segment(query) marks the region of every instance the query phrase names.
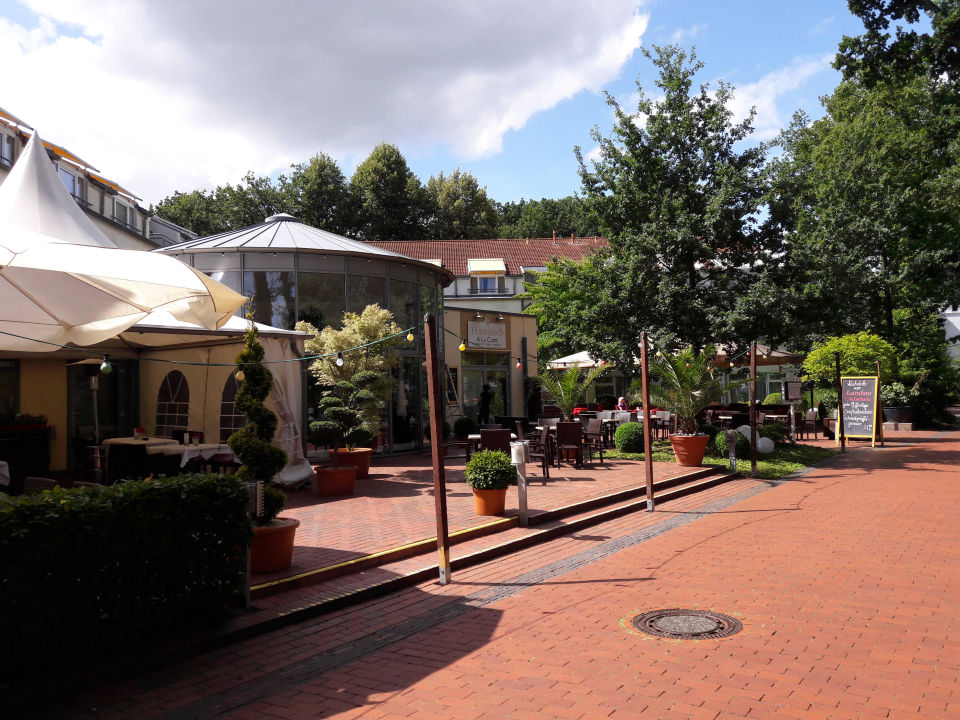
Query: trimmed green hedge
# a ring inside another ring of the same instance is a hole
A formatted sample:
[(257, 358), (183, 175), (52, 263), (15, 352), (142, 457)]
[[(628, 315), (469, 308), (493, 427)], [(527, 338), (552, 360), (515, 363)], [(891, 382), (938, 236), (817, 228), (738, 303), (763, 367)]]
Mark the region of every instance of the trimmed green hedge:
[(0, 655), (0, 675), (5, 681), (37, 671), (63, 669), (164, 633), (221, 618), (244, 588), (246, 568), (245, 548), (252, 537), (246, 486), (236, 478), (200, 474), (124, 483), (112, 487), (49, 491), (0, 505), (0, 634), (5, 650)]
[(643, 424), (635, 422), (627, 422), (618, 426), (614, 435), (614, 440), (615, 446), (618, 451), (630, 453), (644, 453), (644, 445)]
[(777, 444), (781, 444), (789, 440), (789, 429), (787, 425), (776, 423), (778, 424), (766, 424), (758, 426), (758, 437), (766, 437), (771, 438)]

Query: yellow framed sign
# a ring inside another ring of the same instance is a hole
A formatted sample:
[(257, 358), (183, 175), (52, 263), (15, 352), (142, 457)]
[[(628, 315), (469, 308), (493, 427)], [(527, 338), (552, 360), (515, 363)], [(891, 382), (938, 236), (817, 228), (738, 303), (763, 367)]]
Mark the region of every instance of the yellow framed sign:
[[(840, 401), (842, 405), (843, 433), (846, 438), (871, 438), (872, 447), (875, 447), (878, 434), (878, 426), (877, 421), (879, 378), (875, 376), (841, 376), (841, 394)], [(840, 444), (840, 432), (836, 433), (837, 444)], [(882, 433), (882, 426), (879, 432)]]

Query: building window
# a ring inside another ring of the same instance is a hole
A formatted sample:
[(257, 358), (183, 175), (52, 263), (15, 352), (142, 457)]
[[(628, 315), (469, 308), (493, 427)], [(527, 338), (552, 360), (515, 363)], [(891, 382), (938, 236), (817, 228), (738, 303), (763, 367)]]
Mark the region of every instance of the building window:
[(58, 167), (58, 172), (62, 182), (71, 195), (76, 196), (77, 194), (77, 183), (75, 175), (62, 167)]
[(15, 136), (4, 133), (0, 133), (0, 164), (10, 168), (16, 160), (15, 153)]
[(235, 402), (241, 384), (232, 372), (228, 377), (222, 392), (220, 412), (220, 442), (225, 443), (231, 435), (244, 427), (246, 423), (246, 416), (236, 409)]
[(134, 226), (133, 209), (129, 206), (120, 200), (115, 198), (113, 202), (113, 219), (127, 226)]
[(168, 437), (177, 438), (188, 430), (189, 398), (189, 387), (185, 377), (180, 371), (171, 371), (162, 381), (157, 399), (156, 429), (155, 434), (160, 437)]

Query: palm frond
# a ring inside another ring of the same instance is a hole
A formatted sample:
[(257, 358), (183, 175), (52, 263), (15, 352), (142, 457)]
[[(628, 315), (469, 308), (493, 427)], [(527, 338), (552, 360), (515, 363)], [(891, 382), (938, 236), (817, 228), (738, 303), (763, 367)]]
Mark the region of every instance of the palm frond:
[(606, 366), (586, 369), (574, 366), (563, 370), (548, 370), (534, 378), (559, 408), (565, 419), (572, 419), (575, 406), (580, 402), (587, 390), (594, 381), (607, 370)]

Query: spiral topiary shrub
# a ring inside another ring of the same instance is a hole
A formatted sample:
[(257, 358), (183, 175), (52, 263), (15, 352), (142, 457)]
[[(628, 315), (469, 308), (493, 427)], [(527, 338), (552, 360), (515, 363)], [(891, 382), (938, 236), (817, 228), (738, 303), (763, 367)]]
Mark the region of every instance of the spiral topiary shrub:
[(517, 481), (517, 474), (516, 467), (512, 465), (510, 457), (502, 451), (482, 450), (473, 454), (465, 469), (464, 476), (467, 484), (472, 488), (479, 490), (505, 489)]
[[(712, 445), (715, 455), (722, 458), (726, 458), (729, 456), (728, 445), (725, 432), (718, 432), (714, 438)], [(750, 457), (750, 443), (748, 439), (739, 433), (737, 433), (737, 438), (735, 450), (736, 457), (741, 459)]]
[(248, 418), (245, 426), (229, 437), (227, 443), (242, 463), (237, 472), (238, 478), (245, 482), (269, 481), (286, 466), (287, 458), (286, 453), (271, 444), (278, 423), (277, 416), (262, 402), (268, 397), (273, 385), (273, 376), (269, 369), (263, 365), (264, 351), (255, 326), (252, 322), (245, 336), (245, 348), (236, 358), (237, 372), (243, 374), (243, 380), (236, 396), (235, 407)]
[(630, 453), (644, 453), (644, 440), (643, 427), (641, 423), (633, 422), (627, 422), (618, 426), (615, 432), (614, 439), (616, 449), (621, 452)]

